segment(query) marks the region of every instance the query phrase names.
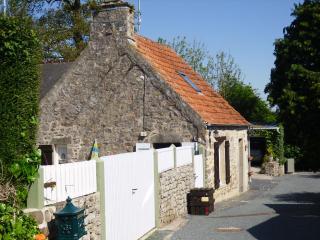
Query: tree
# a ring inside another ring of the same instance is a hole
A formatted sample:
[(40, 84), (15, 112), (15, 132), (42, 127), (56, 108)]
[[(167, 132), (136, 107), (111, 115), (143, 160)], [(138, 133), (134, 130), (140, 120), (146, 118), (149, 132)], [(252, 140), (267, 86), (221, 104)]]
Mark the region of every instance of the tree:
[(268, 105), (265, 101), (261, 99), (255, 89), (253, 89), (251, 85), (247, 85), (240, 81), (235, 81), (229, 85), (225, 86), (225, 99), (245, 118), (252, 123), (269, 124), (276, 123), (277, 119), (275, 114), (270, 109)]
[(271, 81), (266, 87), (265, 92), (268, 93), (268, 99), (273, 106), (277, 106), (280, 120), (282, 121), (285, 128), (285, 142), (302, 149), (302, 166), (305, 168), (320, 169), (320, 149), (318, 146), (320, 135), (319, 123), (320, 115), (320, 44), (320, 0), (305, 0), (304, 3), (295, 5), (292, 14), (295, 18), (289, 27), (284, 28), (284, 37), (275, 41), (275, 49), (274, 54), (276, 58), (274, 67), (271, 71)]
[(44, 59), (47, 61), (53, 61), (57, 60), (71, 61), (75, 59), (86, 46), (89, 38), (89, 21), (92, 11), (98, 8), (96, 0), (26, 0), (10, 0), (8, 7), (8, 15), (20, 17), (27, 16), (33, 17), (39, 33), (39, 37), (42, 43), (44, 52)]
[(272, 113), (267, 103), (259, 97), (258, 93), (249, 85), (243, 84), (243, 76), (242, 72), (232, 56), (223, 52), (219, 52), (213, 57), (208, 51), (203, 43), (195, 41), (191, 44), (187, 41), (186, 37), (176, 37), (172, 42), (159, 38), (158, 42), (164, 44), (168, 45), (174, 49), (180, 56), (184, 58), (186, 62), (190, 64), (196, 72), (197, 72), (215, 89), (239, 112), (250, 122), (263, 123), (274, 123), (276, 120), (275, 114)]
[[(86, 46), (89, 38), (89, 19), (90, 19), (92, 10), (97, 9), (97, 5), (95, 0), (89, 0), (85, 1), (77, 0), (72, 1), (66, 0), (46, 0), (50, 6), (55, 6), (50, 9), (38, 19), (37, 23), (43, 45), (44, 53), (44, 58), (49, 61), (57, 59), (62, 59), (65, 61), (72, 61), (77, 57)], [(58, 6), (54, 4), (59, 3)]]

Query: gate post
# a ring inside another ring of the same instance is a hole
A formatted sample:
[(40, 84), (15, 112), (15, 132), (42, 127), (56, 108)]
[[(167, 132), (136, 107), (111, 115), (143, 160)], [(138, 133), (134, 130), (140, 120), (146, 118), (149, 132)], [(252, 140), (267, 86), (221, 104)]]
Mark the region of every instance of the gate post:
[(177, 168), (177, 163), (176, 150), (176, 146), (173, 144), (169, 147), (172, 148), (173, 153), (174, 157), (174, 168)]
[(100, 192), (100, 206), (101, 234), (101, 239), (105, 240), (106, 238), (106, 219), (105, 214), (106, 216), (105, 195), (105, 178), (104, 165), (104, 161), (100, 159), (99, 159), (97, 160), (96, 161), (96, 165), (97, 185), (97, 191)]
[(27, 208), (35, 208), (40, 209), (44, 207), (44, 199), (45, 201), (44, 194), (44, 170), (40, 165), (39, 170), (39, 176), (33, 184), (32, 184), (28, 193), (27, 202)]
[(154, 195), (155, 203), (155, 225), (157, 229), (160, 225), (160, 178), (158, 170), (158, 152), (155, 150), (153, 150), (154, 171), (154, 191), (155, 197)]

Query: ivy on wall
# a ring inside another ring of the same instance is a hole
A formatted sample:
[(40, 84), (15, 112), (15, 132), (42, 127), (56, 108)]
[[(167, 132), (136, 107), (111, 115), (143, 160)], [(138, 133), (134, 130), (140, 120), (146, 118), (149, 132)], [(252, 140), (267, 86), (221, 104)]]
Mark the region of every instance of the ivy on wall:
[(39, 75), (39, 64), (41, 57), (40, 43), (35, 32), (32, 27), (31, 19), (0, 16), (0, 117), (0, 188), (9, 187), (13, 188), (9, 195), (2, 197), (1, 201), (20, 206), (26, 201), (28, 187), (34, 181), (37, 176), (38, 167), (40, 162), (40, 155), (38, 151), (35, 147), (36, 143), (36, 136), (38, 121), (39, 91), (40, 84)]
[(282, 125), (279, 125), (279, 130), (275, 129), (262, 130), (260, 129), (254, 130), (250, 130), (249, 135), (250, 136), (255, 136), (264, 137), (266, 141), (266, 153), (270, 155), (275, 159), (279, 159), (279, 163), (283, 165), (286, 161), (284, 155), (284, 130)]

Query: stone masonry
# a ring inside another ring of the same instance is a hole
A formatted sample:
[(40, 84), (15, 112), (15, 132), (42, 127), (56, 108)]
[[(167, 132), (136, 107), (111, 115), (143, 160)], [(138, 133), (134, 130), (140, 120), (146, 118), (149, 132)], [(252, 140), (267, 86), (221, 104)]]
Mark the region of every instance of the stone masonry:
[(194, 187), (195, 177), (193, 173), (193, 168), (191, 164), (169, 170), (160, 174), (160, 225), (164, 225), (169, 223), (175, 219), (179, 217), (184, 217), (187, 213), (187, 193), (191, 191), (189, 190)]
[[(215, 190), (214, 196), (216, 201), (218, 202), (237, 195), (241, 193), (239, 186), (240, 181), (244, 182), (242, 191), (248, 191), (248, 150), (247, 131), (244, 129), (240, 129), (238, 130), (217, 130), (216, 133), (212, 130), (208, 130), (206, 136), (206, 147), (205, 156), (206, 160), (205, 171), (206, 187), (210, 187), (215, 188), (214, 179), (215, 179), (214, 168), (214, 143), (218, 137), (225, 137), (230, 143), (230, 172), (231, 178), (229, 184), (220, 184), (219, 188)], [(242, 143), (243, 159), (240, 159), (240, 151), (239, 140), (242, 139)], [(240, 161), (244, 161), (243, 162), (242, 174), (240, 174)], [(242, 179), (239, 178), (242, 176)]]
[(132, 44), (131, 33), (125, 20), (123, 24), (127, 38), (124, 37), (124, 33), (114, 30), (118, 27), (110, 23), (105, 23), (105, 19), (116, 19), (120, 16), (132, 15), (130, 8), (123, 8), (112, 11), (103, 11), (96, 16), (91, 28), (91, 37), (89, 45), (71, 67), (41, 100), (40, 107), (40, 125), (38, 135), (38, 143), (43, 145), (60, 144), (67, 144), (68, 158), (71, 162), (88, 159), (94, 138), (98, 140), (101, 156), (133, 151), (135, 144), (139, 141), (141, 132), (147, 132), (148, 136), (143, 140), (147, 142), (189, 142), (199, 132), (190, 117), (191, 110), (184, 106), (189, 115), (180, 110), (184, 104), (174, 99), (176, 95), (164, 82), (158, 79), (146, 62), (134, 52)]
[[(100, 195), (101, 194), (97, 193), (92, 194), (73, 199), (72, 202), (74, 205), (80, 208), (85, 208), (85, 223), (87, 235), (82, 237), (81, 240), (101, 240), (101, 231), (100, 208)], [(49, 237), (50, 240), (56, 239), (57, 230), (55, 226), (54, 217), (53, 213), (59, 211), (65, 206), (66, 202), (61, 202), (51, 205), (47, 206), (42, 209), (25, 209), (24, 212), (29, 215), (33, 217), (37, 222), (42, 233)]]
[(279, 162), (275, 161), (270, 161), (265, 164), (265, 173), (270, 176), (280, 176), (284, 175), (284, 165), (280, 165)]

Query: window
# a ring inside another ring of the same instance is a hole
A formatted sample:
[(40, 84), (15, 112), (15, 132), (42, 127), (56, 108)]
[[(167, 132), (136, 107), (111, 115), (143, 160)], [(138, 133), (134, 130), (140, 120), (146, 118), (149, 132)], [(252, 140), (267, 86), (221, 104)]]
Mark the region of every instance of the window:
[(215, 142), (214, 143), (214, 169), (215, 187), (216, 189), (220, 187), (230, 183), (231, 179), (230, 168), (230, 142), (226, 140), (226, 137), (217, 137)]
[(220, 174), (220, 185), (226, 185), (226, 168), (225, 151), (225, 141), (221, 141), (219, 145), (219, 154), (220, 170), (219, 168)]
[(201, 93), (201, 90), (197, 87), (195, 83), (193, 83), (191, 79), (185, 74), (182, 72), (178, 72), (179, 75), (193, 88), (196, 92)]
[(55, 145), (55, 150), (57, 159), (59, 163), (66, 163), (67, 161), (67, 145)]

